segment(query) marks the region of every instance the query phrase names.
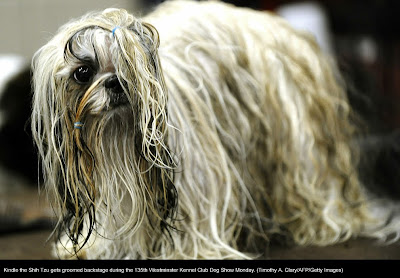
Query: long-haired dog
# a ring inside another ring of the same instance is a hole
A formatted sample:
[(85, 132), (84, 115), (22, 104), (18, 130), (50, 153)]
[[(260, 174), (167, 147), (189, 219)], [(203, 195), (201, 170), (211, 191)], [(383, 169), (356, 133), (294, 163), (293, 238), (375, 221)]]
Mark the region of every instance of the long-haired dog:
[(112, 9), (88, 14), (63, 26), (53, 38), (35, 54), (33, 61), (34, 98), (33, 102), (32, 129), (41, 159), (47, 187), (54, 196), (53, 203), (60, 217), (55, 232), (58, 238), (56, 250), (61, 257), (155, 259), (228, 258), (254, 258), (266, 248), (271, 239), (282, 235), (301, 245), (326, 245), (342, 242), (354, 236), (364, 236), (396, 241), (400, 226), (396, 220), (390, 221), (391, 209), (375, 210), (381, 206), (371, 201), (360, 182), (357, 170), (359, 152), (357, 144), (357, 122), (348, 103), (344, 87), (330, 59), (326, 58), (310, 36), (295, 30), (275, 15), (215, 2), (172, 1), (164, 3), (143, 19), (137, 19), (124, 10)]

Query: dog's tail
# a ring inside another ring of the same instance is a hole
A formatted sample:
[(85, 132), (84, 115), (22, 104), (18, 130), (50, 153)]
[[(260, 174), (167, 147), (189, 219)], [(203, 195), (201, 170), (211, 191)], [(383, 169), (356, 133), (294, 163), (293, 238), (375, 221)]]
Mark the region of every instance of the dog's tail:
[(370, 204), (371, 213), (380, 223), (373, 227), (365, 227), (365, 235), (369, 237), (375, 237), (384, 243), (392, 243), (400, 240), (400, 145), (400, 129), (388, 134), (382, 135), (367, 136), (360, 141), (360, 155), (359, 175), (367, 190)]

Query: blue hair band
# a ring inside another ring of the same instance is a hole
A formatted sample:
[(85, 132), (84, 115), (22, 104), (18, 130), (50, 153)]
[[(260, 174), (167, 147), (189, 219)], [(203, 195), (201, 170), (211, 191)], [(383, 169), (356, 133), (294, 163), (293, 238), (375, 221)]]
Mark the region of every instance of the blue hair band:
[(83, 123), (81, 122), (75, 122), (74, 124), (74, 128), (77, 129), (82, 129), (83, 125)]
[(112, 30), (112, 34), (114, 38), (115, 36), (115, 31), (120, 28), (122, 27), (119, 26), (114, 27)]

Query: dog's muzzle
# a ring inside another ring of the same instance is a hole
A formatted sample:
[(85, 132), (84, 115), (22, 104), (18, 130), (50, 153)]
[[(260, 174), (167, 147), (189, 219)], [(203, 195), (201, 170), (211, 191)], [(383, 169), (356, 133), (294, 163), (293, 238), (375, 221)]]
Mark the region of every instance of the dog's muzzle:
[(114, 75), (105, 80), (104, 87), (106, 88), (110, 98), (110, 104), (115, 107), (124, 104), (128, 103), (128, 99), (126, 94), (125, 93), (117, 76), (115, 75)]

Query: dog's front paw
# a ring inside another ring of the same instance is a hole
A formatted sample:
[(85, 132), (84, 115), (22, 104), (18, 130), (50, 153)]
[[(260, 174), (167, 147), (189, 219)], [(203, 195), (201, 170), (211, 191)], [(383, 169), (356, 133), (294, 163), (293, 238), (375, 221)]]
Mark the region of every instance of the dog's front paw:
[(74, 248), (74, 247), (70, 242), (66, 244), (60, 241), (56, 243), (55, 243), (53, 247), (52, 253), (54, 257), (58, 258), (63, 260), (86, 259), (86, 252), (84, 249)]

